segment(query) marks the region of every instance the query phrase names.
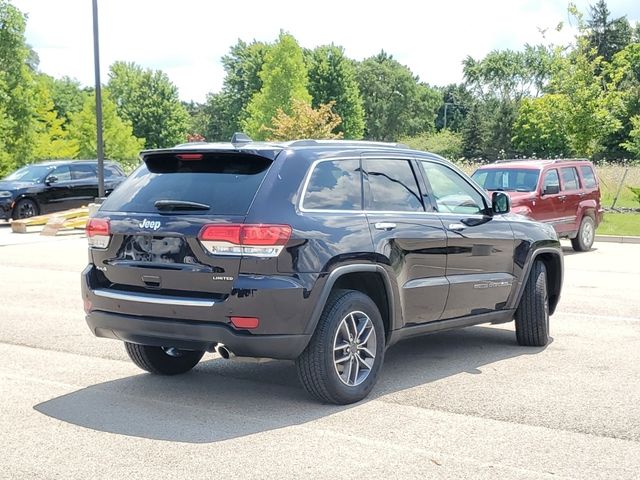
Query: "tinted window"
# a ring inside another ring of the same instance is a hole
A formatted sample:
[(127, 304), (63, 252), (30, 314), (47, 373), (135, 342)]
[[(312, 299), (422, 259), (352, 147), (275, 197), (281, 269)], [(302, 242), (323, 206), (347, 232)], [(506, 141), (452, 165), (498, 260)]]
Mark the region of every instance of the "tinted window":
[(596, 188), (597, 184), (593, 170), (590, 166), (585, 165), (580, 167), (581, 172), (584, 182), (585, 188)]
[(101, 209), (105, 211), (119, 211), (149, 213), (158, 212), (154, 203), (159, 200), (174, 200), (187, 201), (209, 205), (211, 209), (188, 211), (192, 214), (219, 214), (240, 215), (246, 213), (272, 161), (257, 156), (234, 154), (206, 154), (203, 160), (178, 160), (174, 154), (161, 154), (147, 159), (146, 164), (140, 167), (112, 193), (107, 197)]
[(409, 161), (405, 160), (365, 160), (365, 175), (368, 180), (367, 203), (367, 209), (379, 211), (424, 211), (417, 183)]
[(544, 177), (543, 180), (543, 192), (549, 186), (557, 186), (559, 189), (559, 179), (558, 174), (556, 169), (553, 169), (546, 172)]
[(21, 168), (6, 177), (5, 176), (5, 180), (13, 181), (34, 182), (42, 181), (47, 174), (52, 171), (54, 167), (47, 165), (30, 165)]
[(114, 165), (105, 165), (104, 168), (104, 172), (105, 178), (121, 177), (124, 176), (123, 172), (117, 167)]
[(317, 163), (311, 175), (303, 202), (303, 207), (307, 209), (352, 210), (361, 210), (361, 185), (360, 160), (343, 160), (341, 161), (328, 161)]
[(539, 174), (539, 170), (527, 169), (511, 169), (505, 168), (495, 169), (481, 169), (475, 172), (472, 177), (480, 185), (487, 190), (496, 191), (518, 191), (525, 192), (534, 191), (537, 186)]
[(63, 165), (65, 166), (59, 166), (54, 169), (51, 173), (50, 175), (53, 176), (57, 177), (57, 181), (60, 182), (66, 182), (71, 180), (71, 175), (69, 166)]
[(576, 169), (573, 167), (566, 167), (561, 169), (561, 173), (563, 186), (563, 190), (575, 190), (579, 189), (579, 185), (577, 173)]
[(96, 178), (97, 174), (93, 167), (85, 164), (86, 165), (71, 165), (71, 177), (73, 180), (88, 179)]
[(437, 211), (443, 213), (476, 214), (484, 212), (485, 208), (485, 203), (481, 194), (474, 189), (463, 177), (453, 170), (441, 164), (423, 161), (421, 163), (425, 171), (426, 176), (432, 190), (433, 200)]

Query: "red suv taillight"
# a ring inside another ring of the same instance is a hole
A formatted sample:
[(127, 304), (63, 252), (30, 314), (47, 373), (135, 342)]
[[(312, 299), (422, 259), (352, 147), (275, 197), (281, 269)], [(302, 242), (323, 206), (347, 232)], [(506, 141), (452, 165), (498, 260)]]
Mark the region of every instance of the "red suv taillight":
[(288, 225), (254, 224), (213, 224), (204, 226), (201, 230), (198, 237), (203, 246), (212, 254), (219, 255), (231, 255), (265, 257), (277, 257), (291, 236), (292, 228)]
[(109, 220), (100, 218), (90, 218), (87, 223), (85, 231), (88, 239), (88, 243), (89, 247), (94, 248), (105, 249), (108, 247), (111, 237)]

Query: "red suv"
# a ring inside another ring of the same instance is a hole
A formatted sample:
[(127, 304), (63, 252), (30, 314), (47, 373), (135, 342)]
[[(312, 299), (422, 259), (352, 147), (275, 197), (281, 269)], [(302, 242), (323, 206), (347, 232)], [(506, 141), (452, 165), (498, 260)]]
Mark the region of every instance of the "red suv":
[(586, 160), (566, 160), (514, 160), (497, 162), (477, 169), (471, 177), (489, 192), (498, 191), (507, 191), (511, 199), (513, 212), (553, 225), (559, 237), (571, 238), (573, 248), (578, 251), (588, 251), (593, 243), (596, 229), (602, 220), (603, 212), (600, 202), (600, 191), (598, 182), (592, 163)]

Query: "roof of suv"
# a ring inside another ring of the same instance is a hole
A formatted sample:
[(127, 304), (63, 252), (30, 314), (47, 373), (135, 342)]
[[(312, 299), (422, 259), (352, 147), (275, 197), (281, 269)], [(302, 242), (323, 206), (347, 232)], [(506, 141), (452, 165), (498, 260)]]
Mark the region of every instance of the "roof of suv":
[(513, 167), (517, 168), (537, 170), (551, 164), (566, 163), (575, 163), (573, 164), (586, 163), (591, 164), (591, 162), (585, 159), (514, 159), (510, 160), (499, 161), (479, 167), (479, 169), (495, 169), (507, 167)]

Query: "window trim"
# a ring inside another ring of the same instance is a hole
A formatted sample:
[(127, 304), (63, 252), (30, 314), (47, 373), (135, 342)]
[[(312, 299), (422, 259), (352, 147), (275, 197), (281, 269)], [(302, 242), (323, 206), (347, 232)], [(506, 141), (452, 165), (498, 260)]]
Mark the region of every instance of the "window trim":
[[(560, 178), (561, 186), (561, 192), (574, 192), (579, 191), (583, 188), (581, 182), (580, 174), (576, 165), (565, 165), (567, 166), (562, 166), (558, 168)], [(575, 175), (575, 179), (577, 183), (577, 188), (567, 189), (565, 187), (565, 183), (564, 178), (562, 174), (562, 170), (567, 170), (569, 169), (573, 169)]]
[(306, 175), (298, 204), (298, 210), (302, 212), (316, 212), (339, 213), (364, 213), (363, 182), (362, 172), (360, 172), (360, 209), (322, 209), (308, 208), (304, 207), (304, 201), (312, 175), (318, 164), (325, 162), (341, 161), (354, 160), (358, 161), (360, 165), (360, 170), (362, 167), (362, 163), (360, 157), (348, 157), (330, 158), (315, 160), (307, 170)]

